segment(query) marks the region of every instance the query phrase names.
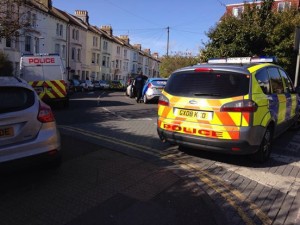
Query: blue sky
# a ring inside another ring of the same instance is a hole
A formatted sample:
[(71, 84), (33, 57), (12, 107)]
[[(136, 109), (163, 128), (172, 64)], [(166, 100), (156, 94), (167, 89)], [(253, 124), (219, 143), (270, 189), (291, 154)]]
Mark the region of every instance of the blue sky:
[(243, 2), (242, 0), (211, 0), (207, 1), (201, 0), (72, 0), (68, 1), (64, 0), (52, 0), (53, 6), (74, 15), (75, 10), (88, 10), (90, 24), (94, 25), (99, 27), (103, 25), (111, 25), (113, 29), (113, 35), (117, 36), (122, 35), (128, 35), (130, 39), (130, 44), (141, 44), (143, 49), (150, 48), (152, 53), (157, 52), (161, 55), (165, 55), (167, 51), (167, 27), (169, 27), (169, 54), (174, 54), (178, 52), (185, 53), (190, 52), (194, 55), (198, 53), (200, 47), (203, 47), (203, 42), (207, 42), (206, 32), (212, 27), (214, 27), (225, 11), (225, 5)]

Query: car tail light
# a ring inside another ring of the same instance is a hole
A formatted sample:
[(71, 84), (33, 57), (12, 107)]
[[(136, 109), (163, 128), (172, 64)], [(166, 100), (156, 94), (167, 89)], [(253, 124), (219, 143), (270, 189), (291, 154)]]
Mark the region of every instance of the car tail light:
[(166, 96), (162, 95), (159, 97), (159, 99), (158, 104), (161, 105), (165, 106), (169, 106), (169, 100)]
[(198, 72), (211, 72), (214, 70), (210, 68), (195, 68), (195, 70), (193, 71)]
[(258, 107), (256, 103), (254, 101), (250, 100), (241, 100), (239, 101), (231, 102), (223, 105), (220, 110), (222, 112), (254, 112), (256, 111)]
[(44, 123), (51, 122), (55, 121), (55, 119), (51, 109), (48, 105), (41, 101), (40, 100), (39, 110), (37, 119), (41, 122)]
[(154, 86), (150, 83), (148, 83), (147, 87), (150, 88), (152, 88)]

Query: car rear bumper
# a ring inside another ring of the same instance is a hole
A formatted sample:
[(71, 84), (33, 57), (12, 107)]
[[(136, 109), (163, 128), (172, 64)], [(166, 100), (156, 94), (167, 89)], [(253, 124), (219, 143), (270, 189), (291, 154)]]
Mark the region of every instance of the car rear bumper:
[(52, 123), (47, 123), (49, 124), (44, 124), (41, 130), (38, 135), (33, 139), (28, 140), (18, 144), (7, 145), (0, 147), (0, 163), (6, 162), (10, 161), (38, 155), (43, 154), (47, 154), (51, 157), (60, 151), (61, 147), (60, 135), (58, 129), (54, 128)]
[(212, 138), (203, 137), (184, 134), (176, 132), (169, 131), (159, 128), (157, 128), (158, 135), (162, 141), (166, 141), (170, 143), (198, 149), (208, 151), (227, 153), (232, 154), (243, 155), (255, 153), (258, 149), (260, 145), (250, 145), (247, 141), (243, 140), (224, 140)]

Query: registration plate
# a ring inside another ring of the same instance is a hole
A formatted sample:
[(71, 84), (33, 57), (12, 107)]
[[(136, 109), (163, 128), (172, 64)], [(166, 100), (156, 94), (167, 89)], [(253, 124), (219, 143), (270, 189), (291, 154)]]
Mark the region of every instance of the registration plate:
[(212, 120), (212, 112), (204, 111), (188, 110), (184, 109), (180, 109), (176, 108), (175, 111), (175, 115), (178, 116), (188, 118), (195, 118), (201, 120)]
[(0, 128), (0, 138), (9, 137), (13, 136), (14, 135), (14, 131), (12, 127), (7, 127), (3, 128)]

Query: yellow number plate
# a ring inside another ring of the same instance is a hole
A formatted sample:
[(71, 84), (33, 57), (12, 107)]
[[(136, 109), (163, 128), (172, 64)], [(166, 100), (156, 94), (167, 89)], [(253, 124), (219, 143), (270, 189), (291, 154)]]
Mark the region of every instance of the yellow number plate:
[(202, 111), (189, 110), (183, 109), (177, 109), (176, 107), (175, 111), (175, 115), (178, 116), (188, 118), (196, 118), (200, 120), (211, 120), (212, 118), (212, 112)]
[(3, 128), (0, 128), (0, 138), (5, 137), (9, 137), (14, 135), (14, 131), (12, 127), (7, 127)]

